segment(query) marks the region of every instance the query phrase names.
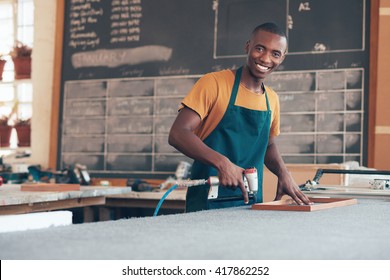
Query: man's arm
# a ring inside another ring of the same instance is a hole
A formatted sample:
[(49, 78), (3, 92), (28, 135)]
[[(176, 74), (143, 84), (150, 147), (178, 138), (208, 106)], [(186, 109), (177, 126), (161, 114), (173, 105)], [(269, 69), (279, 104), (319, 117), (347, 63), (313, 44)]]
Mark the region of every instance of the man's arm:
[(238, 186), (242, 190), (245, 202), (249, 201), (247, 192), (243, 180), (243, 173), (244, 169), (232, 163), (228, 158), (208, 147), (198, 136), (194, 134), (194, 130), (201, 124), (201, 118), (197, 113), (188, 107), (184, 107), (180, 111), (171, 128), (168, 140), (169, 144), (185, 155), (193, 159), (212, 166), (217, 169), (220, 184), (226, 187), (232, 187), (234, 188)]
[(309, 204), (311, 203), (308, 197), (303, 193), (299, 189), (297, 185), (291, 175), (287, 169), (276, 145), (274, 137), (270, 137), (265, 157), (265, 164), (268, 169), (278, 177), (277, 192), (274, 200), (279, 200), (285, 195), (289, 195), (296, 203), (301, 204)]

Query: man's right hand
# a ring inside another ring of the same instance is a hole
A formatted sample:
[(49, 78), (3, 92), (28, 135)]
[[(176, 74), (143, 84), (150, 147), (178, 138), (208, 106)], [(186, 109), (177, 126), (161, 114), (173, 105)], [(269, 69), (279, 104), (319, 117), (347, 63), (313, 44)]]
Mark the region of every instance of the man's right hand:
[(228, 161), (227, 157), (225, 161), (221, 161), (219, 166), (217, 167), (218, 171), (218, 176), (220, 184), (221, 185), (227, 188), (231, 188), (231, 189), (235, 190), (237, 187), (241, 189), (244, 198), (244, 202), (245, 204), (249, 203), (249, 199), (247, 190), (244, 183), (243, 176), (245, 169), (238, 166), (234, 164), (229, 160)]

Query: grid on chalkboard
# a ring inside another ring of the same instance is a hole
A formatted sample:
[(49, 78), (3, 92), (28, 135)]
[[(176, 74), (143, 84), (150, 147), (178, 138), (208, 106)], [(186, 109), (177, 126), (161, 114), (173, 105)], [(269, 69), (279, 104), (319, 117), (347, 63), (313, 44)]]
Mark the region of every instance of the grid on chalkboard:
[[(78, 163), (85, 164), (89, 170), (101, 172), (147, 173), (166, 174), (175, 169), (179, 161), (183, 160), (191, 162), (192, 160), (179, 153), (167, 143), (170, 128), (175, 118), (180, 101), (195, 83), (199, 76), (178, 76), (167, 78), (129, 78), (110, 80), (70, 81), (66, 82), (62, 135), (61, 157), (63, 166)], [(277, 139), (281, 153), (286, 163), (310, 163), (314, 164), (339, 163), (351, 160), (362, 162), (363, 126), (364, 106), (363, 101), (364, 69), (344, 69), (276, 72), (269, 78), (268, 83), (279, 95), (281, 110), (281, 134)], [(87, 90), (90, 85), (93, 90)]]

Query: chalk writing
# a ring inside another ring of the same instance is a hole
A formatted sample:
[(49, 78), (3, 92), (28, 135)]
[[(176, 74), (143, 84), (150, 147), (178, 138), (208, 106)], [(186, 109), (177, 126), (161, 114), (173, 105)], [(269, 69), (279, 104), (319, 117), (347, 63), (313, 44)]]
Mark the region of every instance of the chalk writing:
[(142, 10), (142, 0), (134, 1), (123, 0), (121, 1), (112, 1), (111, 6), (111, 14), (110, 18), (111, 22), (110, 41), (111, 44), (115, 44), (129, 42), (139, 42), (141, 39), (141, 18), (143, 17)]
[(88, 48), (94, 48), (100, 45), (101, 41), (99, 36), (96, 31), (93, 31), (93, 26), (97, 24), (99, 20), (104, 14), (103, 8), (100, 7), (100, 0), (91, 1), (85, 0), (83, 1), (71, 1), (69, 18), (70, 30), (70, 38), (68, 44), (69, 47), (76, 49), (80, 49), (84, 50)]
[(112, 68), (117, 67), (121, 65), (135, 65), (144, 63), (148, 62), (159, 61), (168, 61), (171, 57), (172, 49), (163, 46), (152, 45), (148, 46), (144, 46), (130, 49), (101, 49), (93, 51), (83, 52), (76, 53), (72, 55), (72, 64), (74, 68), (89, 67), (94, 67), (103, 66)]
[(309, 3), (310, 2), (306, 2), (302, 3), (302, 1), (299, 6), (298, 11), (310, 11), (311, 9)]

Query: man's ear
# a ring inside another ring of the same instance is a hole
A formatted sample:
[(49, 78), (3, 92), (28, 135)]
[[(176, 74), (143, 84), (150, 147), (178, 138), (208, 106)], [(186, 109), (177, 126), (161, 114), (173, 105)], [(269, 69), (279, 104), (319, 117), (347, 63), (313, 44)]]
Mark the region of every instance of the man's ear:
[(246, 43), (244, 49), (246, 54), (250, 53), (249, 52), (249, 48), (250, 40), (246, 41)]

